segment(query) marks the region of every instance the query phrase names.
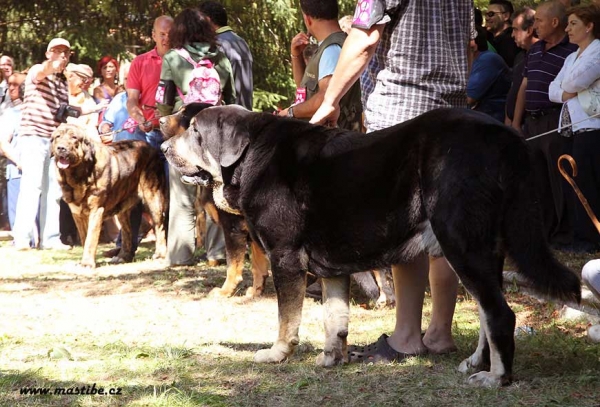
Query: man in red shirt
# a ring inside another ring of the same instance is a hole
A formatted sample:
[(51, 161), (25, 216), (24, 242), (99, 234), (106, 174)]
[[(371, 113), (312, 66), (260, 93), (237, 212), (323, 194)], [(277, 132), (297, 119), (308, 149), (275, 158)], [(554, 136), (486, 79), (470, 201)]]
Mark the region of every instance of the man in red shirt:
[[(161, 16), (155, 19), (152, 32), (152, 38), (157, 46), (149, 52), (136, 56), (131, 63), (126, 83), (127, 101), (126, 105), (130, 118), (124, 125), (127, 126), (137, 123), (138, 127), (130, 139), (146, 141), (158, 150), (163, 139), (159, 129), (155, 129), (158, 125), (158, 119), (155, 114), (156, 110), (156, 93), (159, 83), (163, 56), (170, 49), (169, 34), (173, 21), (170, 16)], [(134, 252), (138, 246), (138, 235), (142, 217), (142, 205), (138, 204), (132, 211), (130, 217)], [(113, 258), (119, 254), (121, 243), (121, 234), (119, 233), (115, 248), (108, 250), (103, 253), (105, 257)]]
[(163, 139), (157, 130), (153, 130), (158, 124), (155, 116), (156, 92), (160, 78), (162, 58), (170, 48), (169, 35), (173, 20), (170, 16), (159, 16), (154, 23), (151, 37), (157, 46), (152, 50), (136, 57), (132, 61), (127, 79), (127, 109), (130, 117), (138, 123), (140, 139), (148, 141), (154, 147), (158, 148)]

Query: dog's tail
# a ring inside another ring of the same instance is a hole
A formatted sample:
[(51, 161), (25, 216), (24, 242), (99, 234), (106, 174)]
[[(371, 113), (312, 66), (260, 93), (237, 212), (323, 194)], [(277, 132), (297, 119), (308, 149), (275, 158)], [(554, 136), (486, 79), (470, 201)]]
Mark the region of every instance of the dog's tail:
[(569, 302), (579, 302), (581, 298), (581, 284), (578, 276), (555, 259), (549, 247), (544, 233), (539, 194), (536, 187), (532, 161), (529, 150), (525, 148), (509, 148), (504, 151), (510, 155), (505, 162), (504, 174), (510, 174), (504, 180), (506, 193), (502, 229), (503, 238), (506, 251), (515, 263), (519, 273), (526, 278), (534, 290), (545, 296)]

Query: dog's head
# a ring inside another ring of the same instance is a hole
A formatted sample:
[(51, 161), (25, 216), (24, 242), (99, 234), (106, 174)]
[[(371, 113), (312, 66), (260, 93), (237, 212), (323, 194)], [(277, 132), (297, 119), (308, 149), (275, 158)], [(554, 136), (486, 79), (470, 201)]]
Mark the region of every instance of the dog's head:
[(163, 135), (163, 139), (166, 140), (177, 135), (181, 134), (189, 128), (191, 120), (201, 111), (214, 105), (212, 105), (205, 103), (192, 103), (182, 107), (177, 113), (163, 117), (159, 121), (160, 125), (160, 129)]
[(208, 186), (213, 181), (219, 184), (227, 183), (223, 178), (223, 170), (232, 166), (239, 160), (249, 144), (248, 121), (253, 113), (240, 106), (233, 105), (213, 107), (201, 111), (191, 120), (189, 128), (184, 132), (164, 142), (161, 147), (169, 163), (182, 173), (182, 180), (187, 183)]
[(95, 149), (94, 142), (90, 140), (86, 133), (85, 129), (77, 125), (64, 123), (59, 126), (53, 133), (51, 137), (51, 152), (55, 159), (57, 167), (62, 170), (76, 167), (83, 162), (92, 161), (95, 153)]

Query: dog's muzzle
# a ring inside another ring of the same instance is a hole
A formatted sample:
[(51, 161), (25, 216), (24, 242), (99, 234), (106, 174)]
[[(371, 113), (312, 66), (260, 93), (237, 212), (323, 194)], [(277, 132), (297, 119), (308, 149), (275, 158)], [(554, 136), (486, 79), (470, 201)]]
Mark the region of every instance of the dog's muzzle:
[(209, 187), (213, 183), (213, 179), (210, 173), (202, 170), (196, 174), (191, 176), (183, 175), (181, 177), (181, 181), (185, 184), (202, 186), (203, 187)]

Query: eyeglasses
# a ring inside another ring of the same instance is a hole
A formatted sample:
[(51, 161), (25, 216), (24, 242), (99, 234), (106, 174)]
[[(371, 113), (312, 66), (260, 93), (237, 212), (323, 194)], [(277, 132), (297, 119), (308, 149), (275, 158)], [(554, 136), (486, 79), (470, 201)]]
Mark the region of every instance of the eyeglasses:
[(491, 18), (495, 16), (493, 15), (500, 14), (504, 14), (505, 12), (503, 11), (499, 12), (489, 11), (485, 13), (485, 15), (487, 18)]
[(73, 54), (72, 53), (69, 49), (64, 50), (64, 49), (61, 50), (53, 48), (50, 51), (57, 54), (62, 54), (68, 57), (69, 57)]

